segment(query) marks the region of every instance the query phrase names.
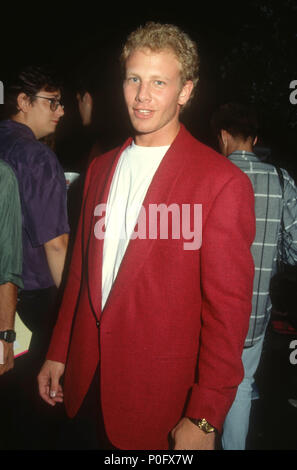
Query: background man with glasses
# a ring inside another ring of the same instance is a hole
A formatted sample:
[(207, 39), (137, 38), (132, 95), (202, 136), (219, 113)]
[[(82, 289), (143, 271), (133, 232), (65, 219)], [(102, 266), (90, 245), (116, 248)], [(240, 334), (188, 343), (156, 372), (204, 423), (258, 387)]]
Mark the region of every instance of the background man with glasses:
[[(20, 389), (26, 394), (25, 382), (28, 386), (28, 393), (32, 394), (33, 388), (31, 379), (35, 381), (37, 373), (43, 360), (55, 319), (54, 315), (58, 289), (61, 281), (68, 241), (69, 230), (67, 216), (66, 185), (63, 170), (56, 157), (50, 148), (38, 140), (54, 132), (59, 121), (64, 113), (61, 101), (61, 85), (59, 80), (48, 68), (32, 67), (25, 67), (5, 89), (5, 114), (8, 118), (0, 123), (0, 158), (12, 167), (18, 180), (22, 211), (23, 259), (23, 275), (24, 289), (20, 293), (17, 309), (22, 320), (33, 333), (29, 353), (16, 361), (22, 367), (15, 367), (17, 380), (21, 380)], [(31, 434), (29, 440), (33, 441), (31, 433), (27, 433), (28, 422), (24, 419), (24, 405), (30, 414), (34, 411), (29, 408), (25, 400), (20, 421), (15, 424), (20, 431), (24, 422), (24, 435)], [(15, 402), (16, 410), (24, 403), (24, 395), (20, 399), (16, 398)], [(21, 440), (16, 446), (28, 446)], [(32, 397), (28, 396), (33, 407)]]

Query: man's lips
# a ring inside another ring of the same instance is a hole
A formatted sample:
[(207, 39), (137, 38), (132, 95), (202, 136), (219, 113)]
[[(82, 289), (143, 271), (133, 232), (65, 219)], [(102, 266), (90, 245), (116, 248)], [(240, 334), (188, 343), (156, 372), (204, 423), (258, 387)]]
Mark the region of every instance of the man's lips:
[(154, 111), (150, 109), (138, 108), (133, 108), (134, 113), (137, 118), (144, 119), (150, 118), (153, 115)]

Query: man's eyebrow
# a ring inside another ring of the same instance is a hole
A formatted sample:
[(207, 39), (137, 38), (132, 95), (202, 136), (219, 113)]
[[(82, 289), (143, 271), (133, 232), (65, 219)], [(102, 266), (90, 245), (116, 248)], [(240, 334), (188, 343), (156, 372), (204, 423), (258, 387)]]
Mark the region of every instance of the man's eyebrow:
[(138, 76), (140, 75), (132, 70), (134, 69), (130, 69), (126, 70), (126, 75), (133, 75)]
[[(164, 75), (156, 74), (149, 76), (149, 79), (152, 80), (168, 81), (172, 80), (170, 78)], [(136, 72), (133, 72), (132, 68), (131, 70), (126, 70), (126, 76), (130, 76), (128, 75), (134, 76), (140, 78), (141, 78), (140, 74)]]
[(164, 81), (170, 81), (170, 78), (164, 75), (152, 75), (151, 78), (152, 79)]

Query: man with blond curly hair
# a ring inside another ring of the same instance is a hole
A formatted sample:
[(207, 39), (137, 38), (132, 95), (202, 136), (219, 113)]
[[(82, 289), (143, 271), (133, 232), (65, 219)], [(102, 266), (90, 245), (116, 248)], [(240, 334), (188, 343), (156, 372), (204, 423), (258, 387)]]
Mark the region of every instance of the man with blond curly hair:
[[(124, 71), (123, 92), (134, 135), (121, 146), (93, 161), (86, 177), (83, 207), (66, 290), (46, 361), (39, 375), (39, 388), (42, 398), (52, 406), (64, 400), (67, 413), (70, 418), (67, 448), (169, 449), (214, 449), (216, 435), (221, 428), (242, 377), (241, 355), (248, 326), (252, 292), (253, 266), (250, 248), (254, 235), (254, 204), (252, 187), (247, 177), (232, 164), (191, 136), (180, 121), (181, 110), (188, 104), (198, 79), (198, 55), (195, 43), (175, 25), (149, 23), (130, 34), (122, 52)], [(65, 371), (63, 389), (59, 382)]]

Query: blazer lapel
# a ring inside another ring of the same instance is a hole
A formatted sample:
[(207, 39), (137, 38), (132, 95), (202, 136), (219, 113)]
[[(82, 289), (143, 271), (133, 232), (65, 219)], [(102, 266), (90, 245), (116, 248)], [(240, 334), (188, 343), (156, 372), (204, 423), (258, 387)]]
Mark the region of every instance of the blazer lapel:
[[(147, 216), (150, 204), (166, 204), (170, 199), (170, 195), (181, 170), (185, 164), (183, 153), (187, 144), (186, 136), (190, 135), (186, 130), (182, 124), (178, 135), (165, 155), (156, 172), (150, 185), (142, 205)], [(130, 240), (127, 249), (120, 266), (118, 273), (111, 290), (104, 309), (105, 311), (110, 305), (112, 306), (115, 300), (126, 292), (133, 284), (133, 280), (138, 274), (151, 251), (156, 240), (147, 238), (145, 239), (138, 239)], [(102, 257), (101, 259), (101, 271), (102, 269)]]
[(95, 234), (98, 221), (98, 217), (95, 216), (95, 209), (99, 204), (106, 205), (113, 176), (119, 159), (124, 149), (133, 141), (130, 137), (115, 155), (110, 165), (105, 167), (99, 166), (95, 176), (96, 180), (96, 184), (92, 184), (91, 190), (87, 200), (90, 217), (89, 223), (84, 224), (83, 229), (85, 233), (85, 239), (83, 243), (86, 249), (86, 259), (87, 265), (85, 271), (87, 278), (89, 301), (94, 314), (99, 319), (102, 307), (102, 273), (103, 251), (103, 244), (104, 240), (101, 238), (97, 238)]

